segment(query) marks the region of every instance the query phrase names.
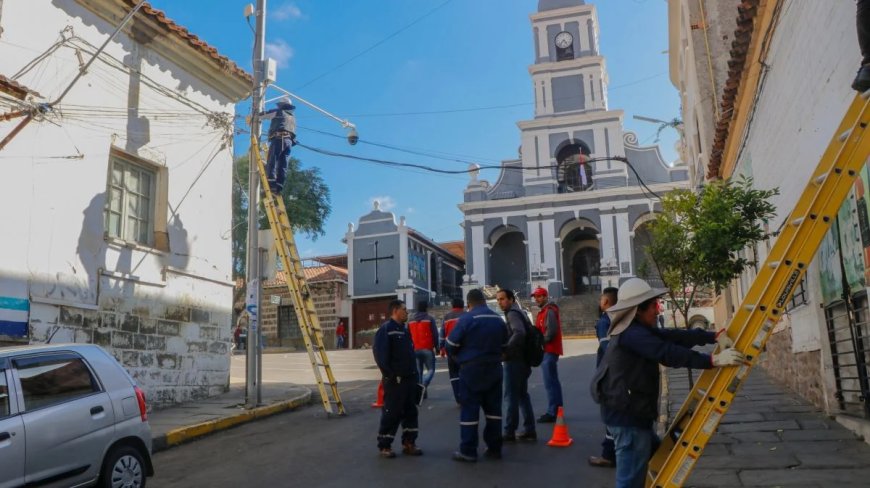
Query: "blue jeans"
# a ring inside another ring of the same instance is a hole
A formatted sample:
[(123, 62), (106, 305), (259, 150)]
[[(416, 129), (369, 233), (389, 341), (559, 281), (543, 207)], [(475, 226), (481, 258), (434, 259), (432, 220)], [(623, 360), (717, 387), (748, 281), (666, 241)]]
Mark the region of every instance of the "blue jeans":
[(651, 428), (612, 426), (606, 426), (614, 438), (616, 453), (616, 488), (644, 488), (649, 460), (661, 442)]
[(555, 417), (559, 406), (563, 406), (562, 390), (558, 374), (558, 364), (559, 355), (551, 353), (545, 353), (541, 366), (543, 376), (543, 380), (547, 393), (548, 402), (547, 413)]
[(535, 433), (535, 421), (530, 396), (528, 392), (528, 379), (531, 373), (531, 368), (522, 361), (505, 361), (503, 365), (504, 376), (503, 380), (504, 400), (504, 428), (506, 434), (514, 434), (519, 424), (519, 413), (522, 411), (524, 431), (530, 433)]
[[(430, 349), (422, 349), (415, 351), (415, 354), (417, 362), (418, 380), (419, 382), (428, 387), (434, 377), (435, 371), (435, 357), (434, 352)], [(427, 371), (425, 377), (423, 374), (424, 367)]]
[(268, 153), (268, 158), (266, 168), (266, 175), (273, 193), (281, 193), (285, 183), (292, 145), (292, 141), (290, 137), (280, 138), (271, 138)]

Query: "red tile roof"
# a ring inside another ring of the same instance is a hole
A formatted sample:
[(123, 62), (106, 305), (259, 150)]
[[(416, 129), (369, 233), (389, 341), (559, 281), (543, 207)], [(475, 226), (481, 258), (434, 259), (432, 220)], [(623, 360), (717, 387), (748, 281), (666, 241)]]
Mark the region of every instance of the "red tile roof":
[[(207, 43), (191, 32), (185, 27), (178, 24), (166, 16), (163, 11), (153, 8), (150, 3), (146, 2), (139, 12), (154, 20), (160, 25), (169, 33), (185, 41), (192, 47), (208, 57), (217, 65), (221, 68), (249, 83), (253, 83), (253, 79), (251, 75), (242, 69), (234, 62), (227, 57), (220, 54), (217, 49)], [(124, 0), (131, 8), (138, 4), (140, 0)]]
[(720, 104), (720, 117), (716, 124), (713, 145), (707, 171), (707, 178), (718, 178), (723, 155), (730, 131), (734, 108), (746, 64), (746, 58), (753, 37), (754, 23), (758, 10), (759, 0), (745, 0), (738, 5), (737, 26), (734, 33), (730, 55), (728, 75)]
[[(337, 267), (330, 265), (307, 267), (303, 268), (303, 273), (307, 282), (312, 283), (334, 281), (342, 281), (347, 282), (348, 278), (348, 273), (347, 269)], [(282, 286), (286, 284), (285, 276), (283, 271), (277, 271), (274, 280), (270, 280), (265, 282), (263, 287), (269, 287)]]
[(22, 100), (26, 98), (28, 94), (39, 96), (38, 93), (0, 74), (0, 91), (6, 93)]
[(439, 246), (451, 254), (462, 259), (464, 262), (466, 258), (465, 249), (465, 242), (461, 240), (456, 241), (452, 241), (437, 243)]

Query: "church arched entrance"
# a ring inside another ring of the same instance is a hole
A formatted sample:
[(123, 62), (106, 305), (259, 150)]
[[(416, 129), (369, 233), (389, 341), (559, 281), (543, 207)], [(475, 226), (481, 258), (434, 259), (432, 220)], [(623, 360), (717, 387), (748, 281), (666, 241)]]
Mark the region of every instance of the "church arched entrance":
[(568, 293), (572, 295), (597, 292), (600, 288), (600, 252), (596, 229), (589, 227), (582, 226), (573, 229), (562, 238), (562, 254), (564, 266), (565, 287)]
[(652, 243), (652, 234), (650, 228), (651, 220), (646, 220), (635, 227), (632, 242), (634, 273), (637, 276), (644, 279), (655, 287), (662, 287), (663, 283), (656, 268), (647, 251), (647, 247)]
[(594, 247), (584, 247), (575, 252), (571, 263), (572, 279), (571, 294), (597, 293), (600, 289), (600, 252), (598, 248)]
[(524, 235), (518, 230), (508, 229), (493, 236), (495, 240), (491, 245), (489, 260), (490, 284), (497, 285), (502, 288), (509, 288), (527, 296), (529, 283), (526, 252), (526, 246), (524, 242)]

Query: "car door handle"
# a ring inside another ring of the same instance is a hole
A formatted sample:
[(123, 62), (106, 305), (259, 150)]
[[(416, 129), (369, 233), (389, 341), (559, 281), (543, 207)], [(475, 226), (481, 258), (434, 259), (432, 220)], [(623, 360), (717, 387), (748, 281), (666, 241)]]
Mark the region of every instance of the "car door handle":
[(8, 432), (0, 432), (0, 441), (5, 441), (10, 439), (11, 438), (11, 434)]
[(91, 415), (96, 415), (103, 412), (104, 410), (103, 406), (96, 406), (90, 409), (90, 411)]

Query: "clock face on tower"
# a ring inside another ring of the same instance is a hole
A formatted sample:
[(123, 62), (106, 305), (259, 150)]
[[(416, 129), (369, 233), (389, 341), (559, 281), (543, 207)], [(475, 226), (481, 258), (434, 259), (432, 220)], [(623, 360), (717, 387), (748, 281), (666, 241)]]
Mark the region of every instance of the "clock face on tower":
[(571, 46), (573, 42), (573, 38), (572, 34), (566, 31), (562, 31), (556, 35), (555, 40), (555, 45), (559, 48), (565, 49)]

